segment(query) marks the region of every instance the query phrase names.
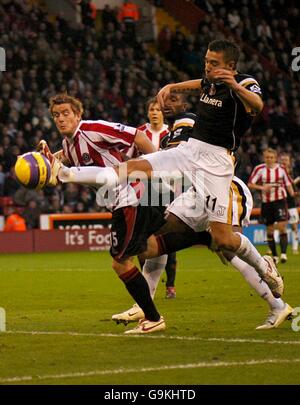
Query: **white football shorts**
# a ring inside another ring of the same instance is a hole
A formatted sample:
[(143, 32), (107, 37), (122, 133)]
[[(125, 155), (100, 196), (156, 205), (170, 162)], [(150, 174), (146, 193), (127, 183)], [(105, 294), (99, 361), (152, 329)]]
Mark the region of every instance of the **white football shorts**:
[[(190, 187), (187, 191), (183, 193), (174, 200), (167, 209), (167, 211), (175, 215), (196, 232), (200, 232), (209, 229), (209, 218), (206, 210), (204, 210), (204, 205), (199, 199), (193, 187)], [(231, 186), (231, 209), (230, 209), (232, 220), (232, 226), (248, 226), (250, 222), (250, 217), (253, 206), (253, 201), (251, 193), (247, 186), (241, 180), (234, 176)]]
[(288, 223), (291, 224), (297, 224), (299, 221), (299, 214), (297, 209), (296, 207), (294, 208), (290, 208), (288, 209), (289, 217)]
[(201, 205), (207, 216), (209, 221), (213, 221), (231, 224), (232, 218), (230, 185), (233, 177), (234, 167), (233, 159), (230, 152), (225, 148), (206, 143), (193, 138), (191, 138), (186, 142), (181, 144), (175, 148), (161, 151), (143, 156), (151, 165), (153, 169), (153, 175), (162, 177), (169, 176), (179, 171), (189, 179), (195, 190)]

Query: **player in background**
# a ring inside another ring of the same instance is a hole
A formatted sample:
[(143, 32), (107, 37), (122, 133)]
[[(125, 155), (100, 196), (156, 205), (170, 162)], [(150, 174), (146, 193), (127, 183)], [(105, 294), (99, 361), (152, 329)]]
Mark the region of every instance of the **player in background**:
[[(163, 140), (168, 136), (169, 132), (169, 126), (164, 121), (164, 117), (156, 98), (152, 98), (146, 103), (148, 122), (138, 127), (138, 129), (146, 133), (146, 134), (153, 144), (157, 152), (161, 148), (163, 148)], [(166, 298), (175, 298), (176, 296), (175, 280), (176, 276), (176, 252), (175, 252), (168, 255), (168, 257), (165, 269), (167, 277), (166, 282)], [(144, 263), (140, 262), (141, 268), (143, 268)], [(126, 154), (131, 157), (130, 151)], [(150, 191), (154, 192), (153, 187)]]
[(147, 116), (150, 121), (138, 127), (138, 129), (146, 133), (146, 134), (154, 145), (156, 152), (161, 148), (161, 143), (164, 138), (169, 134), (169, 127), (164, 121), (164, 117), (156, 98), (151, 98), (147, 103)]
[[(289, 218), (288, 222), (291, 226), (292, 231), (291, 232), (292, 253), (298, 255), (299, 253), (298, 247), (299, 243), (298, 228), (299, 219), (299, 215), (296, 203), (295, 197), (288, 194), (287, 197), (287, 201)], [(293, 186), (295, 183), (294, 178), (291, 158), (289, 154), (284, 153), (280, 155), (280, 164), (285, 168), (293, 183)]]
[(269, 148), (264, 151), (263, 155), (265, 163), (259, 165), (254, 168), (249, 178), (248, 187), (252, 190), (257, 190), (261, 191), (262, 197), (262, 205), (261, 214), (267, 229), (267, 240), (275, 263), (279, 262), (276, 245), (274, 238), (274, 228), (275, 222), (280, 235), (280, 244), (281, 254), (280, 259), (283, 264), (287, 261), (287, 257), (286, 253), (288, 244), (287, 231), (288, 212), (287, 207), (287, 190), (291, 197), (295, 197), (291, 179), (288, 174), (285, 168), (278, 164), (277, 151), (271, 148)]

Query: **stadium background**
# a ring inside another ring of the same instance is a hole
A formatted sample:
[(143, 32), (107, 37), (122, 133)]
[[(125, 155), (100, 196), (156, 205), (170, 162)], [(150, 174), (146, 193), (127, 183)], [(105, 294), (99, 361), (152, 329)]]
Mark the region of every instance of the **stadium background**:
[[(40, 213), (74, 213), (99, 211), (89, 190), (72, 185), (39, 191), (26, 190), (16, 183), (13, 170), (17, 155), (33, 149), (40, 139), (46, 139), (53, 151), (60, 148), (60, 140), (48, 111), (48, 98), (58, 91), (66, 91), (81, 98), (85, 106), (85, 118), (98, 118), (138, 125), (146, 121), (145, 102), (166, 83), (200, 76), (202, 72), (202, 59), (208, 42), (212, 39), (231, 36), (239, 42), (243, 50), (240, 70), (254, 74), (262, 86), (266, 103), (264, 111), (244, 138), (240, 149), (241, 161), (238, 174), (246, 181), (254, 165), (260, 162), (262, 150), (268, 146), (293, 154), (295, 175), (300, 173), (300, 136), (299, 73), (291, 71), (291, 49), (300, 45), (299, 7), (295, 1), (241, 1), (237, 10), (236, 2), (223, 0), (197, 1), (134, 1), (140, 6), (141, 18), (135, 28), (136, 36), (128, 35), (125, 26), (116, 17), (118, 1), (93, 1), (99, 6), (95, 19), (91, 18), (87, 2), (68, 1), (0, 0), (0, 46), (6, 50), (6, 72), (0, 72), (0, 203), (3, 214), (11, 204), (20, 207), (30, 229), (37, 227)], [(7, 310), (7, 333), (0, 333), (0, 384), (178, 384), (300, 384), (299, 335), (299, 315), (295, 320), (293, 330), (287, 321), (278, 329), (260, 333), (254, 329), (266, 316), (267, 307), (241, 279), (238, 273), (223, 266), (213, 254), (205, 249), (192, 248), (178, 254), (177, 297), (172, 301), (164, 299), (164, 288), (159, 284), (156, 301), (167, 322), (167, 331), (162, 335), (125, 338), (123, 326), (111, 324), (111, 315), (132, 305), (131, 300), (111, 269), (111, 260), (107, 252), (67, 252), (24, 254), (0, 254), (1, 289), (0, 306)], [(299, 257), (291, 256), (283, 268), (286, 288), (285, 299), (296, 308), (299, 303)], [(8, 245), (12, 247), (18, 243), (15, 235), (7, 233)], [(70, 243), (83, 235), (78, 230), (68, 234)], [(67, 398), (76, 398), (78, 391), (72, 387)], [(241, 392), (230, 387), (231, 400)], [(191, 111), (195, 106), (196, 100), (191, 99)], [(42, 243), (41, 236), (37, 232), (37, 240)], [(273, 395), (281, 396), (274, 388)]]

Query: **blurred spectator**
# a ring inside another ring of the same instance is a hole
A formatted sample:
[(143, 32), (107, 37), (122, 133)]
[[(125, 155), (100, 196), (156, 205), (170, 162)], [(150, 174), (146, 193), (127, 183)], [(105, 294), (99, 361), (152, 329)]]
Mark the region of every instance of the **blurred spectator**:
[(112, 25), (115, 29), (118, 25), (117, 17), (116, 15), (116, 11), (112, 9), (111, 8), (109, 4), (106, 4), (103, 9), (101, 14), (102, 16), (102, 24), (105, 31), (109, 24), (113, 24)]
[(0, 163), (0, 196), (3, 196), (4, 192), (5, 177), (6, 177), (4, 172), (4, 168), (2, 163)]
[(158, 49), (162, 54), (169, 55), (170, 50), (171, 48), (172, 32), (168, 25), (164, 25), (158, 35), (157, 41), (158, 43)]
[(6, 208), (6, 214), (7, 216), (5, 222), (4, 228), (4, 232), (21, 231), (26, 231), (26, 224), (25, 220), (22, 216), (19, 208), (12, 206)]
[(30, 200), (27, 205), (23, 212), (23, 218), (25, 219), (26, 223), (27, 229), (34, 229), (39, 228), (39, 219), (41, 214), (41, 210), (38, 206), (36, 200)]
[(66, 203), (63, 207), (62, 213), (64, 214), (68, 214), (73, 213), (73, 207), (67, 204)]
[(84, 26), (93, 27), (95, 26), (95, 21), (97, 14), (97, 10), (96, 5), (92, 1), (86, 0), (82, 0), (80, 4), (81, 10), (82, 22)]
[(19, 189), (20, 186), (16, 179), (15, 175), (14, 168), (11, 168), (7, 174), (6, 177), (4, 187), (4, 195), (7, 196), (14, 196), (15, 192)]
[(64, 204), (66, 204), (72, 207), (72, 211), (74, 211), (75, 207), (77, 204), (79, 200), (79, 187), (77, 184), (69, 183), (68, 185), (67, 183), (64, 193)]
[(123, 4), (120, 8), (118, 15), (118, 20), (123, 23), (125, 24), (126, 29), (128, 36), (132, 36), (131, 35), (135, 38), (135, 26), (138, 21), (139, 21), (140, 17), (138, 7), (133, 1), (129, 0), (124, 0)]

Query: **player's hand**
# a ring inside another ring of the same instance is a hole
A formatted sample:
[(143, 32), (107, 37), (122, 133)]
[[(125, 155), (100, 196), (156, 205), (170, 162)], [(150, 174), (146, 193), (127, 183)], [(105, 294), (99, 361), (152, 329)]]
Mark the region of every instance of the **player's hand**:
[(166, 98), (167, 99), (170, 95), (172, 86), (173, 85), (169, 84), (165, 86), (158, 92), (157, 97), (158, 103), (160, 107), (161, 110), (163, 110)]
[(225, 69), (216, 69), (210, 73), (211, 77), (216, 81), (220, 81), (222, 82), (234, 90), (238, 85), (234, 77), (235, 73), (232, 71)]
[(50, 150), (50, 149), (46, 141), (45, 140), (41, 140), (38, 144), (36, 148), (36, 150), (43, 154), (50, 162), (50, 164), (52, 164), (54, 157), (54, 156)]
[(45, 155), (46, 157), (46, 153), (51, 150), (49, 148), (49, 147), (46, 141), (45, 140), (41, 140), (38, 144), (36, 148), (37, 151)]
[(266, 184), (262, 186), (262, 191), (270, 191), (273, 187), (274, 186), (270, 184)]

